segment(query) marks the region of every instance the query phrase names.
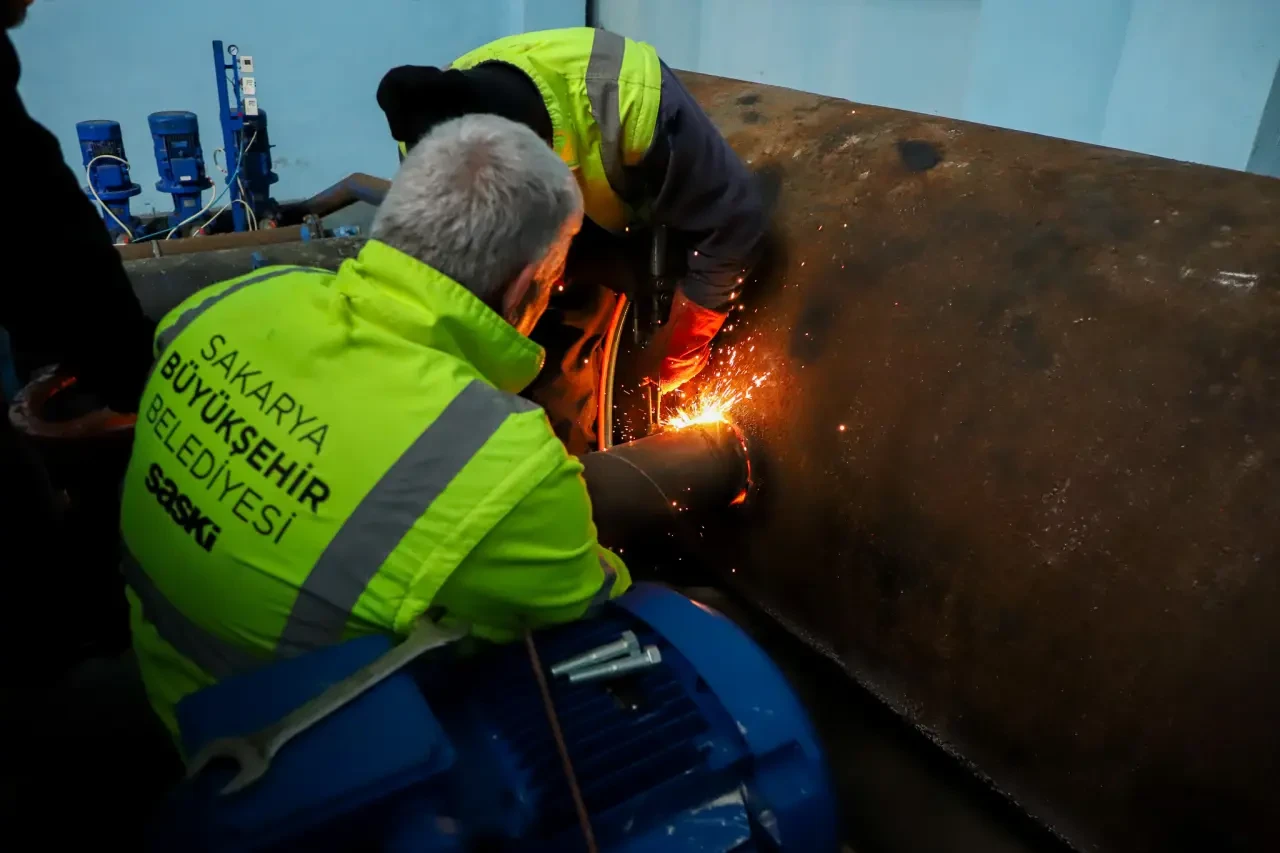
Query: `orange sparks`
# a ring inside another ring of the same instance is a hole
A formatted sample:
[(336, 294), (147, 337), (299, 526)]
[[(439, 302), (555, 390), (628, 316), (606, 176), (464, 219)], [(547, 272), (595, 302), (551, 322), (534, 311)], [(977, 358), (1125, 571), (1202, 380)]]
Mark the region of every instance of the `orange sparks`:
[(665, 419), (665, 425), (672, 429), (679, 430), (695, 425), (727, 422), (729, 412), (735, 404), (742, 399), (742, 395), (734, 390), (726, 388), (712, 389), (700, 389), (695, 400), (688, 405), (679, 407)]
[(663, 422), (666, 427), (677, 430), (700, 424), (729, 423), (731, 412), (743, 401), (751, 399), (751, 392), (766, 382), (769, 376), (767, 372), (760, 374), (751, 374), (734, 367), (736, 353), (736, 348), (730, 350), (729, 360), (723, 363), (707, 381), (702, 382), (693, 394), (692, 399), (675, 409)]
[[(756, 372), (752, 366), (759, 363), (756, 357), (747, 357), (757, 349), (752, 342), (753, 335), (747, 335), (740, 345), (746, 350), (739, 359), (739, 345), (721, 346), (716, 352), (713, 363), (692, 387), (684, 389), (682, 404), (674, 405), (661, 423), (664, 428), (678, 430), (700, 424), (730, 423), (730, 414), (745, 400), (750, 400), (754, 389), (758, 388), (768, 380), (770, 371)], [(723, 331), (732, 333), (735, 324), (728, 324)], [(730, 300), (737, 300), (740, 294), (735, 291), (730, 295)], [(740, 302), (736, 307), (740, 309), (744, 307)]]

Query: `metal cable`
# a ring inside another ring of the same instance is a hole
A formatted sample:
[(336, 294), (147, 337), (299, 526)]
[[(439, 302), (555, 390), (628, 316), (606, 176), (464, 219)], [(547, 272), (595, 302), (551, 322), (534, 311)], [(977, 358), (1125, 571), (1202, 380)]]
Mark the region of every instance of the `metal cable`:
[(524, 640), (546, 713), (569, 786), (580, 826), (588, 853), (599, 853), (599, 848), (596, 842), (590, 820), (567, 748), (549, 688), (533, 638), (532, 632), (527, 627), (524, 631)]
[(618, 294), (606, 336), (603, 353), (601, 382), (597, 399), (597, 450), (606, 450), (613, 445), (613, 389), (615, 381), (617, 357), (623, 332), (623, 326), (627, 313), (628, 299), (625, 294)]
[(89, 191), (104, 213), (112, 219), (124, 233), (130, 242), (135, 238), (132, 232), (120, 219), (101, 198), (93, 183), (92, 167), (95, 162), (102, 159), (109, 159), (119, 161), (127, 170), (129, 166), (128, 161), (118, 156), (110, 154), (99, 154), (91, 159), (85, 167), (86, 180)]

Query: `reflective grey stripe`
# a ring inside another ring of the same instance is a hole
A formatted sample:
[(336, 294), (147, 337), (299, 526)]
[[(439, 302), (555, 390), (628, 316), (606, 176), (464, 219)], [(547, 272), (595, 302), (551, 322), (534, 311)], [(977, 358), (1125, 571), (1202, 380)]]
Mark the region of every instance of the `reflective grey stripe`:
[(585, 79), (588, 98), (601, 134), (601, 158), (609, 184), (617, 195), (626, 199), (626, 177), (623, 169), (621, 121), (618, 88), (626, 42), (622, 36), (602, 29), (596, 29)]
[(617, 579), (617, 573), (613, 566), (607, 561), (603, 555), (598, 555), (598, 561), (604, 573), (600, 589), (596, 593), (591, 600), (587, 609), (588, 614), (594, 613), (609, 600)]
[(184, 311), (175, 321), (158, 335), (159, 354), (163, 354), (178, 335), (203, 313), (217, 303), (251, 285), (283, 275), (298, 272), (308, 272), (332, 274), (327, 271), (304, 267), (286, 267), (271, 270), (255, 276), (250, 276), (203, 300)]
[(220, 679), (261, 666), (265, 661), (248, 651), (212, 634), (194, 623), (163, 596), (126, 547), (121, 566), (126, 581), (140, 600), (145, 619), (155, 627), (159, 635), (177, 651), (215, 679)]
[(370, 581), (407, 533), (468, 462), (498, 430), (509, 415), (538, 409), (536, 404), (498, 390), (480, 380), (474, 380), (462, 390), (370, 489), (319, 557), (298, 594), (276, 651), (282, 657), (340, 641), (351, 613)]

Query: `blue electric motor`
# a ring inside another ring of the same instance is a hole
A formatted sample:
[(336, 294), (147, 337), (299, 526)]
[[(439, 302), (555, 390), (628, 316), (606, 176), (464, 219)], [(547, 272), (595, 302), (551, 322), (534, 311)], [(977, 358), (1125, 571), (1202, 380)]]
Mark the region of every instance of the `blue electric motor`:
[(274, 215), (276, 204), (270, 197), (270, 187), (280, 179), (272, 170), (266, 110), (260, 110), (257, 114), (243, 117), (244, 126), (241, 132), (241, 144), (245, 146), (240, 172), (245, 201), (250, 205), (259, 221), (264, 222)]
[[(822, 753), (801, 705), (769, 658), (733, 624), (713, 611), (663, 587), (641, 584), (592, 619), (537, 633), (537, 644), (575, 772), (600, 850), (612, 853), (789, 851), (829, 853), (837, 848), (834, 802)], [(284, 746), (261, 781), (234, 795), (218, 794), (235, 770), (216, 764), (176, 790), (148, 840), (156, 850), (257, 851), (377, 849), (421, 853), (456, 853), (476, 849), (541, 853), (584, 849), (573, 801), (524, 645), (516, 642), (465, 659), (445, 651), (401, 672)], [(387, 637), (366, 637), (242, 675), (186, 698), (177, 709), (188, 756), (215, 737), (252, 732), (270, 723), (389, 649)], [(661, 650), (661, 663), (613, 681), (572, 684), (549, 673), (551, 664), (614, 640), (626, 629)]]
[(202, 192), (213, 185), (206, 174), (196, 114), (186, 111), (161, 111), (150, 114), (148, 121), (153, 139), (157, 167), (160, 178), (156, 184), (156, 190), (172, 195), (174, 208), (169, 218), (170, 226), (176, 226), (202, 209)]
[(89, 186), (85, 189), (92, 199), (94, 193), (107, 210), (103, 215), (105, 224), (113, 240), (119, 241), (121, 237), (130, 237), (140, 229), (140, 223), (130, 212), (129, 199), (141, 193), (141, 187), (131, 181), (119, 123), (111, 120), (89, 120), (76, 123), (76, 128), (83, 164), (87, 167)]

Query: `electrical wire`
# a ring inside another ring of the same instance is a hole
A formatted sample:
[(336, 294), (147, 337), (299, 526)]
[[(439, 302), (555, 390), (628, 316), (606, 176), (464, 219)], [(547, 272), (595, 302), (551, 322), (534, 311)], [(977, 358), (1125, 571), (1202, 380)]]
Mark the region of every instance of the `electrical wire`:
[[(157, 230), (141, 236), (134, 239), (135, 242), (162, 235), (171, 236), (173, 231), (184, 226), (195, 218), (201, 216), (226, 195), (230, 188), (230, 184), (227, 184), (220, 193), (213, 197), (209, 204), (205, 206), (202, 210), (172, 228), (166, 226)], [(229, 207), (229, 203), (227, 206), (218, 211), (219, 214)]]
[(526, 627), (522, 633), (531, 665), (539, 690), (547, 718), (570, 790), (580, 828), (588, 853), (599, 853), (599, 849), (593, 830), (589, 815), (563, 733), (532, 633)]
[[(210, 203), (191, 217), (171, 228), (167, 226), (135, 238), (133, 242), (137, 242), (162, 235), (166, 235), (161, 239), (168, 239), (175, 231), (203, 214), (226, 195), (230, 188), (229, 183), (221, 192), (211, 199)], [(230, 204), (220, 210), (219, 214), (230, 206)]]
[(254, 231), (258, 230), (258, 224), (257, 219), (252, 207), (242, 198), (233, 200), (233, 204), (239, 204), (245, 209), (247, 216), (249, 230)]
[(220, 208), (207, 220), (194, 230), (198, 232), (212, 224), (220, 216), (232, 207), (235, 202), (240, 200), (232, 200)]
[(253, 211), (252, 206), (245, 201), (248, 195), (245, 190), (242, 180), (238, 178), (236, 183), (239, 189), (240, 196), (238, 200), (248, 213), (248, 217), (251, 221), (247, 226), (252, 230), (257, 230), (257, 220), (256, 215)]
[[(240, 193), (240, 197), (234, 201), (241, 204), (245, 209), (249, 223), (250, 230), (259, 230), (258, 220), (251, 205), (244, 200), (247, 195), (241, 179), (237, 178), (236, 183)], [(215, 166), (222, 174), (226, 175), (227, 171), (225, 167), (218, 162), (218, 154), (224, 150), (220, 147), (213, 150), (212, 159)]]
[(111, 154), (101, 154), (92, 158), (85, 167), (86, 183), (95, 200), (106, 214), (118, 225), (131, 242), (134, 238), (132, 232), (102, 200), (93, 184), (91, 168), (98, 160), (107, 159), (115, 160), (121, 163), (128, 169), (130, 164), (122, 158)]
[[(195, 214), (172, 228), (163, 228), (132, 239), (136, 242), (165, 234), (164, 240), (171, 238), (174, 232), (207, 212), (225, 196), (234, 181), (244, 196), (243, 182), (239, 179), (241, 161), (244, 153), (256, 141), (257, 131), (255, 130), (248, 143), (240, 152), (235, 170), (220, 193), (213, 197), (207, 205)], [(214, 165), (222, 174), (227, 175), (226, 167), (218, 162), (218, 154), (222, 152), (225, 160), (225, 150), (221, 147), (213, 149), (212, 160)], [(230, 202), (211, 217), (201, 228), (206, 227), (231, 206)], [(246, 209), (253, 217), (253, 230), (258, 230), (258, 221), (250, 206), (245, 202)]]
[[(174, 234), (184, 226), (207, 213), (230, 189), (233, 183), (238, 182), (243, 156), (247, 149), (251, 147), (259, 133), (255, 130), (248, 143), (242, 147), (239, 152), (235, 169), (223, 190), (215, 197), (201, 210), (181, 222), (168, 231), (164, 239), (171, 239)], [(224, 211), (232, 205), (228, 203), (201, 227), (206, 227)]]
[[(209, 213), (210, 207), (216, 205), (221, 198), (232, 188), (232, 182), (239, 182), (239, 169), (241, 169), (241, 162), (244, 158), (244, 153), (253, 143), (257, 137), (257, 131), (253, 131), (253, 135), (247, 145), (242, 148), (236, 158), (236, 172), (233, 172), (231, 177), (227, 179), (227, 186), (223, 187), (223, 191), (219, 192), (214, 198), (209, 200), (209, 204), (205, 205), (203, 209), (197, 211), (186, 219), (184, 219), (172, 228), (165, 236), (165, 240), (172, 240), (175, 232), (184, 225)], [(231, 206), (228, 204), (209, 218), (211, 219), (199, 228), (206, 228), (226, 210)], [(223, 155), (228, 154), (224, 150)]]

